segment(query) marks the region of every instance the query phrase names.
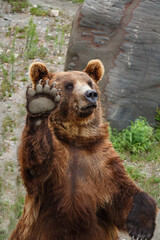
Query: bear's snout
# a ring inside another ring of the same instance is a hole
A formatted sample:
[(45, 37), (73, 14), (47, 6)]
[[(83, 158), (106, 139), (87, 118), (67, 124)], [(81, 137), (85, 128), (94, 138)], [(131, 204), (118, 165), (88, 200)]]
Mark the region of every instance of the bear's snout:
[(89, 100), (90, 103), (95, 104), (98, 98), (98, 93), (94, 90), (88, 90), (84, 93), (84, 97), (85, 96), (87, 100)]

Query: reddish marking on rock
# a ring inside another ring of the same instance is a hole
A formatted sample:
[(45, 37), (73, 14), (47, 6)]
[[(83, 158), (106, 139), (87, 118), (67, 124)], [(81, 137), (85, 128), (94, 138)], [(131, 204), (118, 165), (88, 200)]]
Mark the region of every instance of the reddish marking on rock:
[[(141, 0), (132, 0), (131, 2), (126, 4), (125, 8), (122, 12), (123, 16), (120, 23), (119, 27), (116, 30), (114, 36), (110, 38), (110, 42), (108, 43), (106, 47), (107, 49), (112, 51), (110, 59), (109, 58), (108, 68), (105, 68), (105, 71), (107, 76), (105, 80), (103, 82), (102, 93), (105, 97), (105, 90), (107, 85), (109, 81), (109, 77), (108, 75), (109, 71), (115, 67), (115, 61), (120, 52), (125, 51), (119, 48), (123, 45), (124, 41), (125, 42), (124, 38), (126, 33), (125, 29), (130, 22), (131, 22), (133, 15), (133, 11), (138, 7)], [(110, 103), (109, 104), (107, 100), (108, 107)]]
[[(111, 60), (112, 64), (110, 66), (106, 71), (108, 73), (111, 69), (115, 67), (115, 66), (114, 62), (121, 51), (120, 47), (122, 46), (124, 42), (124, 38), (126, 33), (125, 29), (130, 22), (131, 22), (133, 15), (133, 11), (138, 7), (141, 0), (132, 0), (130, 3), (126, 4), (126, 6), (122, 13), (123, 15), (122, 19), (121, 20), (120, 25), (116, 30), (115, 35), (111, 38), (110, 42), (106, 48), (113, 49), (113, 54)], [(109, 80), (109, 76), (108, 79), (106, 80)]]

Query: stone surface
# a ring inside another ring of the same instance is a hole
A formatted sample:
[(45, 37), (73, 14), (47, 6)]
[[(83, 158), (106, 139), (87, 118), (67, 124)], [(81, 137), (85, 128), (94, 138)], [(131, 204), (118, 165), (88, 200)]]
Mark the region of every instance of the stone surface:
[(100, 84), (102, 94), (102, 98), (106, 116), (111, 125), (119, 129), (122, 129), (129, 125), (130, 121), (134, 121), (137, 117), (142, 116), (146, 117), (150, 123), (155, 124), (154, 118), (156, 109), (160, 104), (160, 14), (160, 1), (152, 0), (106, 0), (102, 1), (98, 0), (86, 0), (82, 6), (78, 10), (74, 20), (65, 65), (65, 70), (83, 70), (89, 60), (97, 58), (101, 59), (105, 67), (105, 74)]
[(53, 9), (48, 11), (49, 16), (54, 17), (58, 17), (59, 15), (59, 10), (55, 10)]

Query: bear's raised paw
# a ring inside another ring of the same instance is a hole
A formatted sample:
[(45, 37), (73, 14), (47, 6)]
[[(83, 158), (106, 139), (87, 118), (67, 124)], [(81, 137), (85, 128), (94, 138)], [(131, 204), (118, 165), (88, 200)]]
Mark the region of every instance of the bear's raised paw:
[(46, 81), (44, 85), (42, 85), (42, 80), (40, 80), (38, 84), (36, 86), (35, 90), (31, 87), (33, 86), (28, 86), (26, 94), (27, 102), (27, 110), (30, 115), (35, 116), (42, 115), (46, 113), (50, 113), (56, 106), (56, 102), (57, 104), (60, 100), (60, 95), (59, 95), (57, 90), (55, 87), (55, 83), (53, 83), (50, 87), (48, 83), (50, 81), (48, 80)]

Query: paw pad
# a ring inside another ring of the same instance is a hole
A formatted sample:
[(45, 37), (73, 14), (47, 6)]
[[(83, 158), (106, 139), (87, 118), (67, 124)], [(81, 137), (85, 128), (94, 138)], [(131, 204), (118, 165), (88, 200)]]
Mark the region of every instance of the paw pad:
[(57, 102), (58, 103), (60, 100), (60, 95), (58, 95), (57, 90), (54, 84), (50, 86), (48, 85), (49, 80), (47, 80), (44, 86), (42, 86), (41, 81), (41, 79), (34, 90), (31, 86), (28, 87), (26, 95), (27, 97), (27, 109), (29, 113), (33, 115), (42, 114), (47, 112), (51, 112), (55, 107)]

